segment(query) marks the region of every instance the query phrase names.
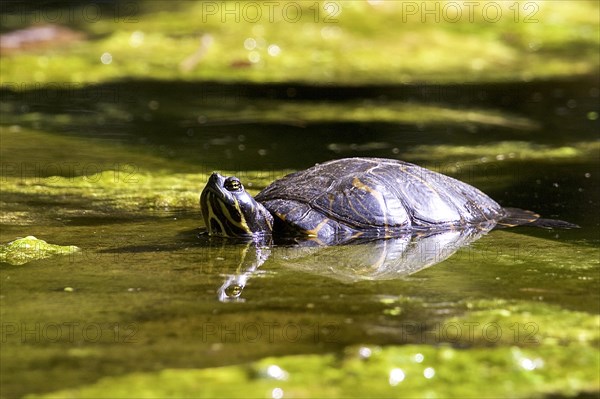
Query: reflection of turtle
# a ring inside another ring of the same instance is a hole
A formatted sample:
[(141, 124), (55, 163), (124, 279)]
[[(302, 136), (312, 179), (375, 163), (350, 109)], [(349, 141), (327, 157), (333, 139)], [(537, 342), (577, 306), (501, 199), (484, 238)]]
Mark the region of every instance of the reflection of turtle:
[[(493, 227), (485, 228), (478, 226), (420, 234), (414, 234), (410, 231), (388, 239), (359, 238), (352, 240), (352, 245), (315, 245), (313, 240), (296, 240), (298, 245), (264, 246), (262, 240), (245, 242), (239, 255), (234, 255), (231, 267), (235, 268), (231, 274), (227, 267), (221, 268), (225, 280), (217, 291), (219, 300), (223, 302), (232, 301), (245, 301), (241, 296), (248, 281), (268, 259), (270, 266), (280, 265), (309, 273), (333, 278), (344, 283), (351, 283), (366, 280), (385, 280), (396, 279), (413, 274), (447, 259), (463, 247), (477, 240)], [(223, 238), (219, 240), (212, 237), (203, 237), (211, 246), (216, 243), (227, 244)], [(236, 252), (236, 245), (228, 245), (231, 251)]]
[(504, 227), (528, 224), (546, 227), (578, 227), (566, 222), (541, 219), (533, 212), (512, 208), (504, 208), (476, 188), (452, 178), (409, 163), (396, 160), (372, 158), (348, 158), (319, 164), (306, 170), (294, 173), (274, 182), (252, 199), (236, 177), (224, 177), (216, 173), (211, 176), (200, 198), (203, 217), (209, 234), (228, 237), (297, 236), (315, 237), (326, 243), (338, 242), (357, 237), (392, 237), (409, 232), (419, 233), (480, 226), (486, 230), (494, 226)]

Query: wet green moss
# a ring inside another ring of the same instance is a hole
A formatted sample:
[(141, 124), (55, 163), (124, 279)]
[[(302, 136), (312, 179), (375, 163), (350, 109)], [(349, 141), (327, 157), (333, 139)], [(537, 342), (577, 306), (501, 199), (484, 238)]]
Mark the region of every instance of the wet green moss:
[(504, 141), (500, 142), (493, 142), (483, 145), (471, 145), (467, 146), (455, 145), (419, 145), (414, 147), (410, 150), (403, 153), (403, 156), (410, 158), (416, 157), (420, 154), (426, 154), (431, 161), (443, 161), (449, 159), (475, 160), (494, 161), (559, 159), (567, 159), (584, 158), (591, 159), (597, 155), (600, 149), (600, 145), (596, 142), (573, 142), (567, 146), (558, 146), (554, 147), (546, 145), (523, 141)]
[[(484, 126), (495, 126), (527, 131), (539, 129), (539, 124), (530, 119), (505, 112), (474, 108), (464, 109), (424, 104), (388, 101), (384, 103), (379, 103), (371, 101), (338, 103), (330, 102), (315, 102), (311, 103), (290, 101), (273, 103), (264, 101), (255, 101), (252, 105), (240, 112), (236, 110), (231, 110), (240, 120), (249, 119), (264, 122), (275, 122), (296, 121), (300, 123), (323, 122), (380, 122), (442, 124), (449, 125), (469, 123)], [(227, 117), (227, 111), (219, 109), (220, 117)], [(257, 115), (258, 109), (262, 111)]]
[(442, 397), (481, 397), (484, 386), (484, 397), (541, 397), (547, 394), (573, 395), (579, 392), (596, 391), (599, 381), (597, 373), (599, 352), (595, 349), (579, 345), (572, 345), (562, 348), (549, 347), (533, 349), (523, 349), (515, 347), (462, 350), (446, 346), (436, 347), (416, 345), (392, 347), (349, 347), (342, 359), (329, 355), (310, 355), (269, 358), (243, 366), (233, 366), (200, 370), (166, 370), (156, 373), (136, 373), (120, 378), (106, 378), (93, 385), (79, 389), (55, 392), (43, 397), (127, 397), (135, 393), (136, 397), (238, 397), (242, 398), (279, 397), (415, 397), (421, 398)]
[[(318, 123), (389, 123), (416, 124), (424, 126), (470, 126), (474, 128), (503, 128), (523, 132), (534, 132), (540, 130), (540, 124), (535, 120), (504, 111), (482, 108), (466, 108), (411, 102), (388, 101), (380, 102), (370, 100), (337, 102), (329, 101), (318, 101), (314, 102), (240, 99), (215, 96), (215, 98), (202, 105), (200, 117), (205, 122), (212, 124), (229, 123), (233, 121), (240, 123), (280, 123), (284, 125), (301, 126)], [(109, 123), (120, 124), (127, 124), (133, 116), (131, 112), (147, 112), (147, 109), (124, 108), (120, 105), (107, 103), (94, 104), (103, 115), (97, 118), (86, 115), (32, 112), (21, 114), (19, 104), (2, 103), (7, 114), (4, 122), (19, 124), (14, 128), (38, 126), (43, 123), (48, 129), (59, 129), (65, 126), (90, 123), (101, 124)], [(185, 119), (198, 112), (199, 104), (182, 104), (175, 107), (166, 103), (153, 117), (159, 118), (163, 115)]]
[(0, 244), (0, 262), (5, 262), (14, 265), (22, 265), (31, 261), (48, 258), (57, 255), (71, 255), (80, 250), (76, 245), (64, 246), (51, 244), (43, 240), (38, 239), (32, 235), (26, 237), (17, 239), (6, 244)]
[(537, 346), (588, 345), (596, 348), (600, 342), (600, 316), (590, 314), (583, 312), (572, 311), (543, 303), (500, 300), (479, 300), (466, 302), (466, 307), (471, 310), (465, 316), (448, 319), (445, 323), (449, 325), (453, 323), (463, 327), (468, 324), (472, 327), (470, 339), (474, 345), (505, 344), (503, 345), (517, 344), (527, 346)]

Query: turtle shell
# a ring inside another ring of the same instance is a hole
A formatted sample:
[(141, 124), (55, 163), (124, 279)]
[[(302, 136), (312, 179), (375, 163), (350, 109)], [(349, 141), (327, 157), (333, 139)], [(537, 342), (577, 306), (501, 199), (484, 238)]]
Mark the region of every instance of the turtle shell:
[(274, 182), (254, 197), (279, 219), (279, 225), (310, 235), (322, 235), (339, 234), (341, 230), (347, 232), (384, 233), (389, 234), (395, 231), (443, 229), (495, 223), (506, 214), (500, 205), (476, 188), (450, 177), (403, 161), (377, 158), (348, 158), (318, 164), (306, 170), (290, 174)]

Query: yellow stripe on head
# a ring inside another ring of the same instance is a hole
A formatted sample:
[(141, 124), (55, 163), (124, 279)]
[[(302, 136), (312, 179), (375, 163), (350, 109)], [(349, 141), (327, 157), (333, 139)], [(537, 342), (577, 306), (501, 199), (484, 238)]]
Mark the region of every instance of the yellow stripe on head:
[(248, 226), (245, 218), (240, 208), (239, 202), (236, 199), (233, 206), (237, 212), (236, 213), (240, 219), (239, 221), (235, 220), (230, 211), (230, 208), (226, 204), (219, 200), (219, 204), (223, 215), (226, 217), (228, 222), (233, 225), (244, 231), (248, 234), (252, 234), (252, 232)]
[(236, 200), (231, 204), (224, 203), (218, 196), (213, 193), (207, 193), (208, 217), (208, 225), (209, 233), (215, 235), (219, 235), (227, 237), (237, 237), (247, 235), (251, 235), (252, 233), (241, 211), (238, 201)]

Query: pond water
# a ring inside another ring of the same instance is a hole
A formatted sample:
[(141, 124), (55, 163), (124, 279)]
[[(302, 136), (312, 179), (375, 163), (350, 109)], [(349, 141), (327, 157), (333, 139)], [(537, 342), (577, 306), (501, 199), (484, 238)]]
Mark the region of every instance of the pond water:
[[(598, 392), (599, 233), (598, 83), (597, 79), (486, 85), (333, 87), (302, 85), (238, 85), (137, 81), (82, 88), (37, 89), (23, 93), (2, 90), (2, 244), (29, 235), (60, 245), (76, 245), (80, 252), (1, 267), (2, 395), (117, 396), (133, 392), (149, 396), (244, 396), (261, 397), (343, 395), (441, 396), (454, 395), (478, 396), (484, 388), (492, 396), (572, 395)], [(273, 247), (258, 254), (245, 243), (205, 238), (197, 200), (210, 171), (237, 174), (254, 194), (274, 179), (331, 158), (370, 156), (403, 159), (458, 178), (483, 190), (502, 205), (524, 208), (581, 225), (577, 230), (548, 230), (526, 227), (492, 231), (451, 254), (429, 254), (441, 262), (424, 269), (378, 278), (350, 262), (363, 256), (367, 267), (379, 248), (349, 246), (296, 254), (293, 247)], [(220, 302), (218, 292), (229, 277), (242, 274), (253, 261), (256, 268), (243, 277), (245, 286), (238, 301)]]

